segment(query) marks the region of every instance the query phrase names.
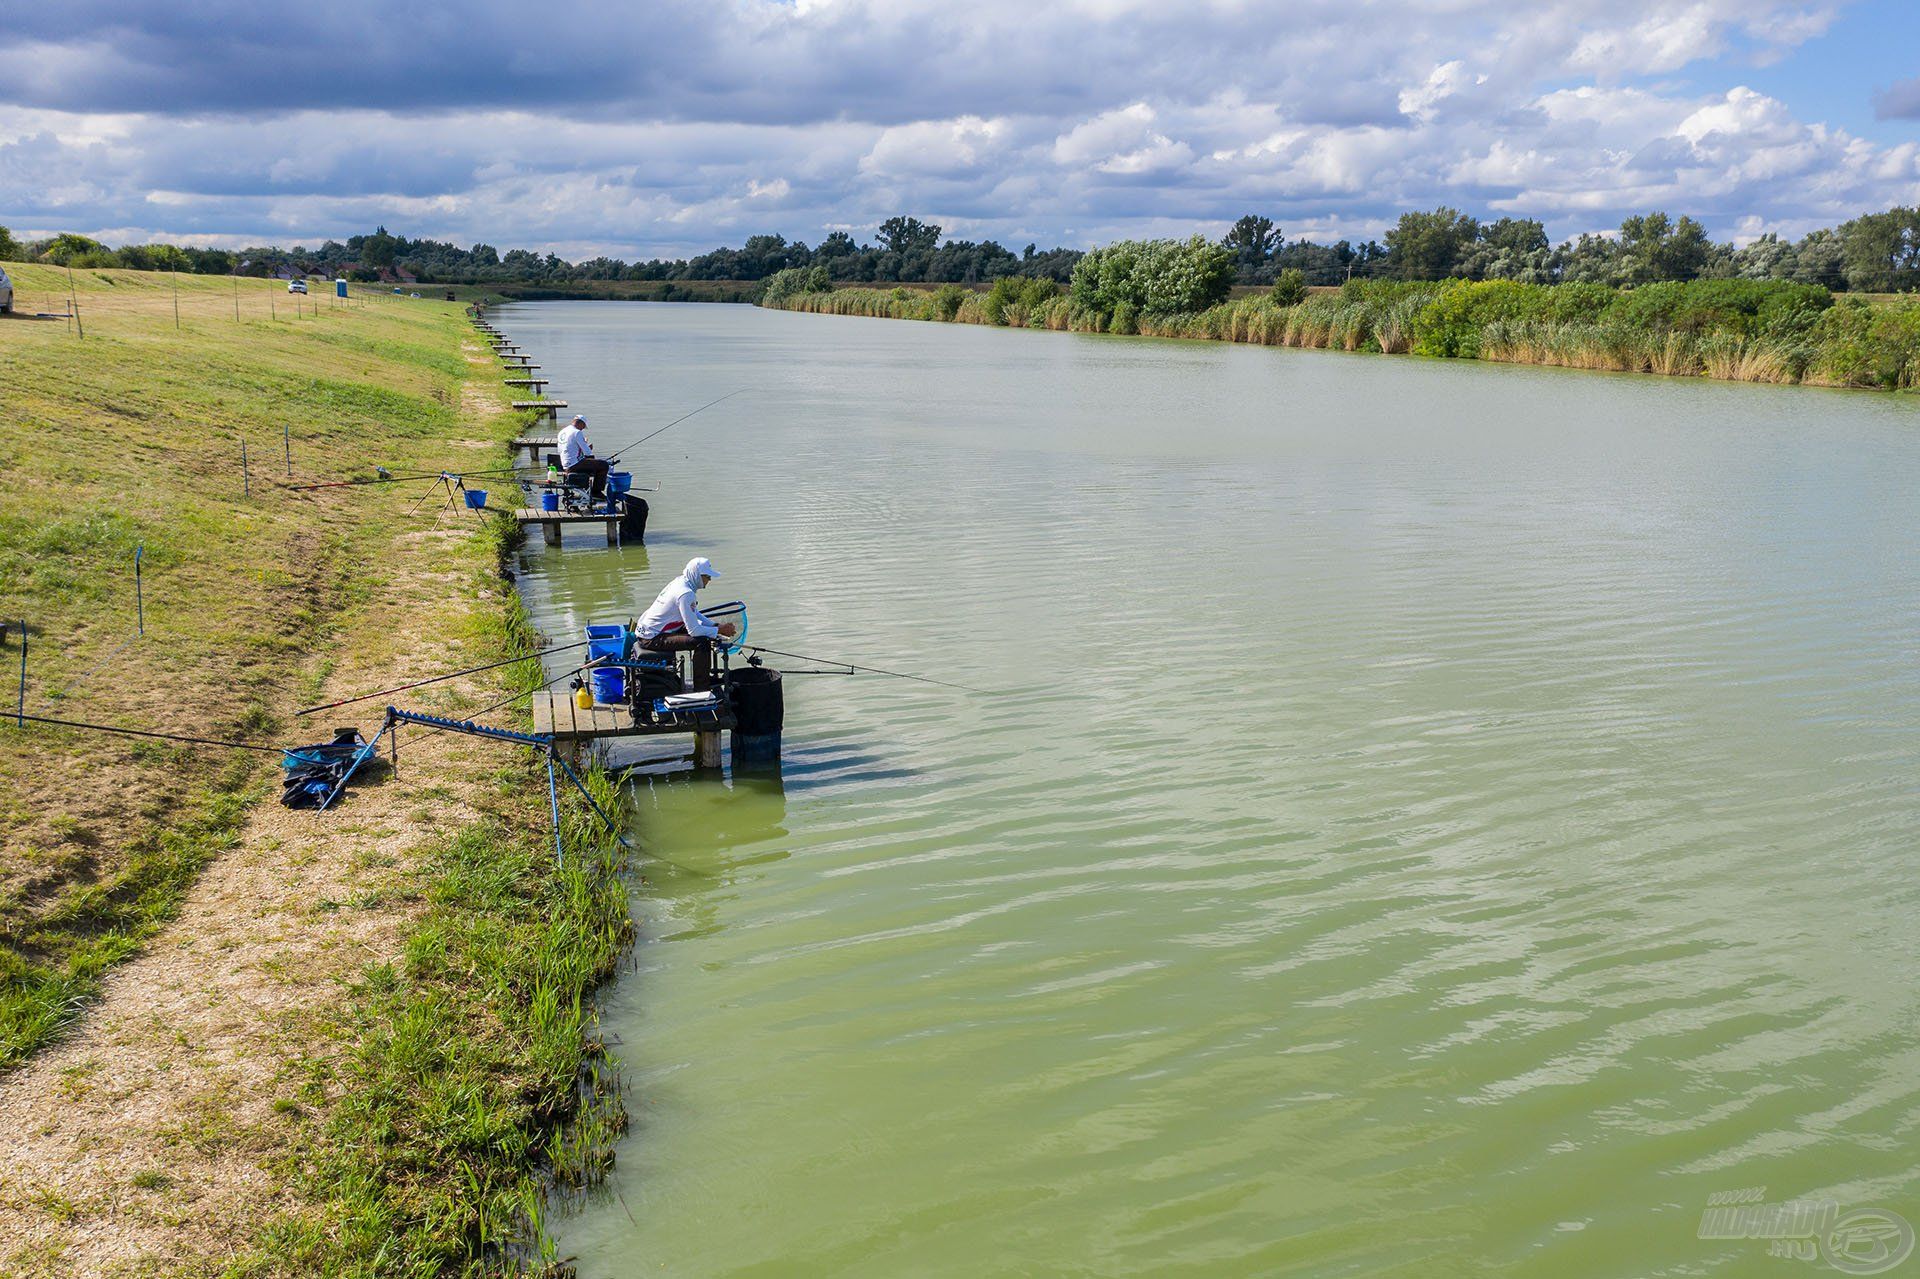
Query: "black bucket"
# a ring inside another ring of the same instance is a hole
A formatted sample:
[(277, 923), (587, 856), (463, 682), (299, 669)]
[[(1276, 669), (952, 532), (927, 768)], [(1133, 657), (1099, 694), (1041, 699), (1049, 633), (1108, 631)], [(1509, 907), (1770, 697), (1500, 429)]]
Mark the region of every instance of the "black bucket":
[(783, 696), (780, 672), (766, 667), (749, 666), (730, 670), (727, 679), (729, 701), (736, 721), (731, 740), (734, 768), (777, 767), (781, 757), (781, 735), (784, 717)]
[(648, 502), (630, 493), (620, 499), (622, 505), (621, 536), (623, 541), (636, 542), (643, 541), (649, 512)]

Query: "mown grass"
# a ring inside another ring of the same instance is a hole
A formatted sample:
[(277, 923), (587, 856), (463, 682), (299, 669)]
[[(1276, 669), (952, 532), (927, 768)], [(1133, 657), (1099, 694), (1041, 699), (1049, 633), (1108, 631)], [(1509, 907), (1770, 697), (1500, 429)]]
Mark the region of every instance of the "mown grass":
[[(558, 865), (547, 833), (494, 822), (468, 829), (442, 847), (421, 870), (429, 906), (409, 940), (403, 962), (369, 968), (355, 985), (324, 1047), (306, 1058), (300, 1102), (320, 1112), (288, 1173), (308, 1203), (267, 1225), (257, 1251), (231, 1268), (234, 1276), (284, 1273), (352, 1276), (543, 1271), (556, 1260), (543, 1212), (548, 1178), (575, 1185), (597, 1180), (611, 1163), (610, 1147), (625, 1123), (612, 1070), (593, 1039), (589, 992), (611, 974), (632, 935), (618, 849), (576, 803), (566, 824), (569, 858)], [(540, 785), (530, 768), (520, 768), (524, 786)], [(595, 778), (602, 800), (613, 798), (604, 777)]]
[[(293, 437), (296, 481), (499, 460), (492, 447), (449, 459), (447, 434), (477, 432), (458, 407), (473, 378), (494, 405), (509, 398), (493, 365), (468, 366), (458, 350), (468, 330), (456, 307), (385, 302), (270, 319), (256, 292), (233, 321), (225, 282), (182, 280), (183, 328), (174, 330), (170, 280), (116, 272), (75, 278), (87, 336), (55, 324), (0, 324), (0, 583), (34, 625), (29, 711), (274, 743), (335, 670), (405, 659), (394, 625), (367, 607), (404, 554), (468, 584), (425, 606), (412, 642), (447, 643), (476, 662), (533, 652), (537, 639), (498, 573), (519, 535), (508, 519), (474, 521), (474, 536), (424, 544), (409, 539), (437, 520), (409, 512), (418, 489), (288, 492), (277, 447), (283, 422)], [(620, 850), (576, 799), (565, 803), (567, 861), (556, 865), (538, 757), (502, 746), (475, 825), (450, 831), (379, 889), (388, 905), (414, 909), (400, 960), (361, 971), (336, 1001), (286, 1028), (298, 1090), (272, 1108), (291, 1134), (274, 1166), (291, 1207), (258, 1225), (252, 1247), (225, 1265), (235, 1275), (519, 1273), (548, 1269), (554, 1254), (544, 1228), (544, 1188), (597, 1178), (625, 1121), (611, 1067), (593, 1037), (589, 998), (631, 939)], [(274, 758), (35, 726), (1, 739), (0, 1065), (20, 1062), (84, 1012), (104, 973), (174, 915), (199, 870), (237, 837), (248, 807), (270, 790)], [(127, 554), (145, 546), (148, 639), (125, 646), (132, 615)], [(540, 677), (533, 661), (489, 674), (501, 694), (530, 691)], [(242, 493), (235, 444), (244, 437), (259, 459), (251, 498)], [(65, 276), (24, 267), (25, 302)], [(502, 413), (480, 430), (502, 438), (520, 425)], [(617, 800), (605, 777), (588, 779), (607, 809)], [(134, 1183), (163, 1191), (173, 1170)]]
[[(230, 1275), (563, 1274), (545, 1221), (548, 1188), (593, 1184), (611, 1167), (613, 1143), (626, 1126), (616, 1069), (595, 1036), (589, 996), (613, 971), (632, 938), (621, 846), (576, 795), (563, 798), (564, 860), (557, 860), (544, 804), (545, 774), (539, 755), (503, 745), (488, 817), (438, 846), (413, 877), (424, 910), (410, 933), (402, 962), (368, 966), (335, 1013), (315, 1028), (296, 1105), (312, 1118), (283, 1171), (304, 1201), (265, 1226), (256, 1249), (230, 1267)], [(517, 595), (508, 593), (497, 608), (472, 616), (466, 642), (476, 662), (536, 653), (537, 639)], [(489, 520), (477, 545), (499, 566), (516, 546), (520, 532), (509, 520)], [(494, 671), (503, 693), (528, 694), (542, 683), (537, 661)], [(584, 780), (605, 812), (621, 812), (621, 797), (604, 774), (594, 770)]]
[[(165, 274), (81, 271), (12, 267), (22, 309), (78, 307), (80, 323), (0, 320), (0, 610), (30, 630), (26, 710), (42, 715), (267, 743), (316, 651), (343, 638), (340, 617), (364, 596), (391, 541), (412, 526), (401, 503), (353, 504), (287, 491), (288, 444), (295, 480), (370, 473), (372, 463), (416, 469), (446, 465), (466, 369), (458, 347), (467, 330), (458, 306), (372, 302), (291, 306), (261, 288), (183, 276), (176, 325), (174, 282)], [(0, 1071), (16, 1064), (58, 1034), (97, 992), (102, 974), (172, 916), (198, 869), (234, 837), (246, 804), (260, 794), (274, 758), (102, 736), (4, 718), (0, 768)], [(20, 660), (16, 633), (0, 654), (11, 704)], [(141, 548), (146, 635), (139, 636), (132, 570)], [(242, 476), (242, 440), (252, 475)]]
[[(1100, 312), (1052, 290), (1005, 305), (954, 285), (935, 290), (845, 288), (779, 296), (767, 304), (803, 312), (1396, 354), (1409, 354), (1746, 381), (1897, 390), (1920, 390), (1920, 299), (1827, 298), (1823, 290), (1741, 281), (1704, 281), (1623, 291), (1588, 285), (1532, 286), (1503, 281), (1402, 284), (1380, 281), (1355, 284), (1284, 306), (1265, 296), (1240, 296), (1195, 313), (1150, 314), (1124, 305)], [(1723, 297), (1733, 304), (1694, 306), (1688, 299)]]

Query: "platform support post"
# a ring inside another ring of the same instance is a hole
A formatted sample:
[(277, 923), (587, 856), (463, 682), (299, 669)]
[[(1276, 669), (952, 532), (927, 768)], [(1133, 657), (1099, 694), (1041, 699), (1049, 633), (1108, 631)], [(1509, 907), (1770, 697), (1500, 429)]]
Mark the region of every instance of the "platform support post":
[(562, 542), (561, 527), (557, 521), (542, 521), (543, 541), (550, 546), (560, 546)]
[(722, 740), (720, 732), (703, 732), (695, 734), (693, 764), (695, 770), (706, 770), (719, 771), (722, 766)]

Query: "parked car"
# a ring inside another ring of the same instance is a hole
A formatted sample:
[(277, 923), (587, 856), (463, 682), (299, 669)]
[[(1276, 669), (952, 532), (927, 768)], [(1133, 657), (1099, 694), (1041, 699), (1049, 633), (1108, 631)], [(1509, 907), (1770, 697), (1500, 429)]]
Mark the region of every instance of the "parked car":
[(288, 282), (287, 291), (291, 294), (308, 294), (308, 285), (304, 280), (296, 279)]
[(4, 269), (0, 267), (0, 313), (10, 314), (14, 308), (14, 291), (12, 283)]

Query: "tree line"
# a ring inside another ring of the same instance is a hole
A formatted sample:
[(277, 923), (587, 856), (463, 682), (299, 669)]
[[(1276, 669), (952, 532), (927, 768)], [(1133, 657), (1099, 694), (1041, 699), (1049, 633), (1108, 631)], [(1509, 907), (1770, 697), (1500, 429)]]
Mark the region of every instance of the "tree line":
[[(1539, 220), (1510, 216), (1486, 222), (1445, 206), (1402, 214), (1382, 242), (1288, 240), (1273, 219), (1253, 213), (1239, 218), (1217, 243), (1228, 261), (1227, 280), (1238, 285), (1328, 286), (1354, 279), (1509, 280), (1530, 284), (1595, 283), (1618, 287), (1700, 279), (1779, 280), (1861, 293), (1920, 290), (1920, 209), (1903, 207), (1866, 215), (1792, 240), (1769, 233), (1743, 246), (1714, 241), (1696, 219), (1656, 212), (1626, 218), (1613, 235), (1585, 234), (1554, 246)], [(553, 254), (396, 236), (385, 229), (311, 247), (261, 246), (234, 251), (155, 244), (114, 247), (71, 233), (22, 244), (0, 226), (0, 258), (66, 265), (260, 276), (315, 274), (369, 281), (488, 284), (587, 281), (765, 280), (783, 271), (804, 270), (833, 283), (906, 282), (985, 284), (1008, 276), (1069, 283), (1085, 251), (1028, 244), (1019, 254), (993, 240), (944, 239), (942, 226), (903, 215), (882, 221), (871, 244), (840, 230), (815, 245), (771, 233), (691, 257), (630, 262), (605, 256), (572, 263)]]

